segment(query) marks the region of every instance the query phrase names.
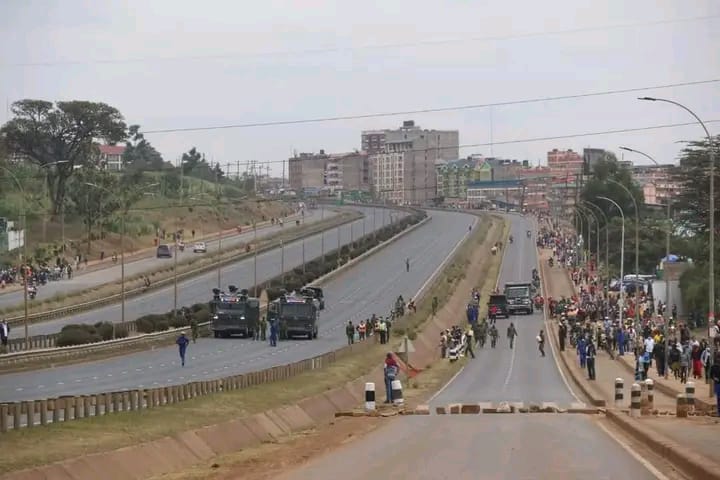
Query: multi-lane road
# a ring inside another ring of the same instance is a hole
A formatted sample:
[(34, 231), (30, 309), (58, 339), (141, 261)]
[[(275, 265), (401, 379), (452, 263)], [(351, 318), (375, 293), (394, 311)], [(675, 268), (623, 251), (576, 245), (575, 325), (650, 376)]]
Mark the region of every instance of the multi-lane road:
[[(179, 365), (177, 348), (168, 347), (90, 363), (0, 376), (0, 402), (5, 402), (144, 387), (149, 388), (254, 371), (311, 357), (338, 348), (346, 342), (344, 327), (348, 320), (358, 321), (374, 314), (388, 314), (398, 294), (411, 299), (438, 269), (446, 258), (468, 233), (468, 226), (476, 223), (477, 217), (460, 212), (429, 212), (431, 220), (333, 279), (324, 287), (327, 308), (321, 313), (319, 338), (313, 341), (299, 340), (280, 342), (278, 347), (272, 348), (265, 342), (257, 342), (247, 339), (200, 339), (188, 348), (188, 362), (184, 368)], [(217, 278), (211, 274), (192, 279), (183, 289), (183, 304), (207, 301)], [(164, 296), (159, 292), (150, 295), (151, 299), (140, 298), (132, 300), (154, 311), (167, 311), (172, 305), (172, 294), (168, 302), (166, 289)], [(245, 284), (244, 279), (252, 279), (252, 260), (227, 269), (225, 276), (240, 286)], [(300, 242), (286, 246), (285, 266), (301, 264)], [(279, 254), (264, 256), (263, 271), (267, 277), (279, 273)], [(319, 239), (306, 240), (306, 256), (311, 258), (320, 254)], [(338, 233), (332, 231), (325, 239), (325, 249), (335, 248)], [(112, 318), (109, 310), (101, 317), (96, 310), (85, 320)], [(368, 232), (374, 223), (370, 209), (369, 215), (364, 219)], [(354, 235), (361, 235), (362, 225), (354, 225)], [(345, 242), (349, 240), (351, 231), (343, 228)], [(405, 269), (405, 258), (410, 258), (410, 272)], [(381, 223), (379, 209), (376, 225)]]
[[(342, 477), (347, 480), (373, 478), (453, 479), (458, 478), (534, 479), (623, 478), (643, 479), (658, 478), (642, 461), (601, 429), (596, 419), (580, 415), (516, 414), (512, 415), (440, 415), (403, 417), (300, 468), (279, 477), (284, 480), (313, 478), (318, 480)], [(576, 398), (558, 371), (550, 345), (546, 343), (546, 357), (540, 358), (535, 337), (544, 326), (542, 315), (518, 316), (498, 320), (501, 341), (495, 350), (484, 349), (431, 401), (432, 405), (460, 402), (509, 401), (535, 402), (546, 401), (566, 406)], [(536, 260), (534, 242), (525, 236), (531, 222), (512, 215), (514, 244), (507, 245), (501, 272), (501, 283), (510, 280), (529, 279)], [(510, 350), (504, 331), (512, 320), (519, 333), (515, 348)]]
[[(42, 300), (50, 298), (57, 294), (72, 294), (107, 283), (121, 280), (121, 265), (116, 265), (86, 273), (80, 272), (72, 278), (59, 281), (52, 281), (38, 288), (37, 300)], [(165, 258), (160, 259), (152, 257), (126, 262), (125, 267), (126, 278), (171, 266), (173, 260)], [(221, 245), (223, 249), (231, 248), (254, 239), (254, 233), (250, 227), (245, 227), (245, 232), (237, 235), (233, 235), (222, 239)], [(19, 305), (24, 301), (22, 290), (0, 293), (0, 309)], [(313, 223), (336, 216), (335, 210), (324, 209), (308, 210), (304, 219), (305, 224)], [(264, 226), (257, 229), (257, 238), (263, 238), (294, 227), (294, 222), (286, 221), (283, 226), (275, 225)], [(193, 243), (189, 241), (184, 251), (178, 253), (178, 261), (182, 262), (202, 254), (193, 252)], [(209, 254), (216, 253), (218, 245), (218, 239), (205, 241)]]
[[(351, 223), (316, 234), (303, 240), (288, 241), (282, 250), (278, 248), (257, 254), (257, 282), (261, 283), (281, 273), (283, 268), (287, 272), (302, 264), (304, 247), (306, 262), (336, 248), (339, 240), (341, 245), (350, 243), (352, 238), (357, 239), (362, 235), (391, 222), (391, 214), (395, 217), (406, 215), (404, 212), (390, 211), (381, 208), (353, 207), (363, 213), (364, 217)], [(39, 335), (57, 333), (66, 324), (86, 323), (93, 324), (100, 321), (121, 322), (121, 304), (116, 303), (108, 306), (31, 325), (29, 329), (31, 335)], [(125, 305), (125, 320), (132, 320), (146, 314), (168, 312), (174, 308), (174, 286), (170, 286), (127, 299)], [(189, 306), (196, 303), (207, 302), (212, 296), (211, 289), (217, 287), (217, 271), (212, 271), (178, 282), (178, 306)], [(252, 288), (255, 276), (255, 258), (249, 257), (221, 269), (221, 285), (223, 289), (230, 285), (235, 285), (239, 288)], [(25, 333), (20, 326), (11, 331), (11, 335), (21, 336)], [(285, 225), (286, 230), (293, 227)]]

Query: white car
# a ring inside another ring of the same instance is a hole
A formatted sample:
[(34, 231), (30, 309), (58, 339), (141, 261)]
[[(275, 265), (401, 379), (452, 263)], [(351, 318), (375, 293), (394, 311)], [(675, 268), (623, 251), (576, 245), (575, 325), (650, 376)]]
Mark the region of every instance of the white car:
[(194, 244), (193, 251), (195, 253), (205, 253), (207, 252), (207, 248), (205, 242), (198, 242)]

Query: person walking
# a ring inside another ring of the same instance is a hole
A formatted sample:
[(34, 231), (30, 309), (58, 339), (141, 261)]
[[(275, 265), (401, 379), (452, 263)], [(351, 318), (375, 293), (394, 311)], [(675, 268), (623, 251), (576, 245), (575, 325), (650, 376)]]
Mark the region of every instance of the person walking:
[(709, 375), (712, 382), (713, 382), (715, 395), (717, 402), (717, 412), (720, 417), (720, 353), (716, 353), (715, 358), (714, 364), (710, 368)]
[(349, 345), (355, 344), (354, 343), (355, 327), (352, 322), (352, 320), (349, 320), (347, 325), (346, 326), (346, 333), (348, 344)]
[(594, 381), (596, 378), (595, 364), (596, 350), (594, 343), (590, 340), (587, 345), (586, 350), (586, 362), (588, 374), (588, 379)]
[(275, 347), (277, 346), (278, 335), (279, 331), (278, 326), (278, 319), (273, 319), (270, 323), (270, 346)]
[(388, 404), (392, 403), (393, 399), (392, 394), (392, 381), (395, 380), (399, 371), (399, 368), (392, 354), (387, 352), (386, 357), (384, 364), (384, 380), (386, 392), (386, 400), (384, 403)]
[(467, 328), (466, 337), (466, 355), (470, 355), (472, 359), (475, 359), (474, 349), (473, 351), (475, 339), (474, 338), (474, 333), (472, 327)]
[(542, 357), (545, 357), (544, 347), (545, 341), (544, 331), (541, 329), (538, 336), (537, 335), (538, 347)]
[(509, 341), (510, 350), (511, 349), (513, 349), (514, 344), (514, 340), (517, 335), (517, 331), (514, 325), (515, 324), (511, 322), (508, 328), (507, 329), (507, 337)]
[(564, 322), (560, 322), (558, 330), (558, 338), (559, 342), (560, 350), (563, 351), (565, 350), (565, 346), (567, 335), (567, 326)]
[(177, 346), (178, 345), (180, 360), (181, 358), (181, 366), (185, 367), (185, 360), (187, 347), (189, 343), (189, 339), (186, 336), (186, 332), (181, 332), (180, 335), (176, 341)]

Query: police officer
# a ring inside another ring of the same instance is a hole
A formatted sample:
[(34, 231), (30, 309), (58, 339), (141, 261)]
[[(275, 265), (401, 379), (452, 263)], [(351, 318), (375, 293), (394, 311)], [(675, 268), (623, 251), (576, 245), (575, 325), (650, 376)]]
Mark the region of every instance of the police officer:
[(492, 324), (490, 328), (491, 346), (493, 348), (497, 347), (496, 346), (498, 335), (498, 331), (495, 325), (496, 324)]
[(348, 345), (350, 345), (354, 344), (354, 340), (355, 328), (351, 320), (350, 320), (346, 326), (346, 334), (348, 341)]
[(474, 337), (474, 333), (472, 327), (471, 327), (467, 329), (466, 334), (466, 351), (467, 355), (470, 355), (472, 359), (475, 359), (475, 355), (473, 349), (475, 340)]
[(275, 347), (277, 346), (278, 332), (278, 321), (277, 319), (273, 319), (270, 323), (270, 346)]
[(267, 318), (268, 317), (264, 316), (261, 318), (260, 325), (260, 340), (262, 341), (266, 341), (267, 329)]

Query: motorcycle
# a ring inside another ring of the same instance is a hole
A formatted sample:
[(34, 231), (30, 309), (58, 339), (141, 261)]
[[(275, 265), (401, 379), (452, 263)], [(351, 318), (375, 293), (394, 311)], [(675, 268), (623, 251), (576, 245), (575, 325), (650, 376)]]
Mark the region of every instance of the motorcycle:
[(29, 286), (28, 287), (28, 297), (32, 300), (34, 300), (37, 294), (37, 287), (33, 286), (35, 285), (31, 285)]
[(550, 267), (552, 268), (554, 265), (554, 261), (552, 257), (550, 258), (549, 258), (548, 262)]

